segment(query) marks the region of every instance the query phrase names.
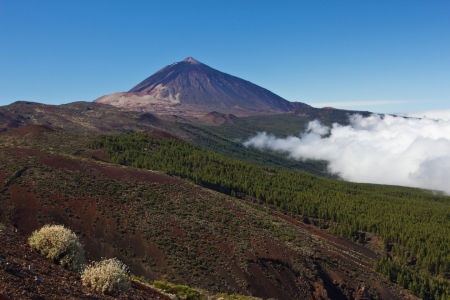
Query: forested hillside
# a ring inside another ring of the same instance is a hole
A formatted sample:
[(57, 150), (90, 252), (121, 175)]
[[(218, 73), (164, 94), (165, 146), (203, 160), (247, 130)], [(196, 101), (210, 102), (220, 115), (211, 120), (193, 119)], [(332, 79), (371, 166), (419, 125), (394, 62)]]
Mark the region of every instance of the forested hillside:
[(208, 130), (231, 139), (246, 139), (258, 132), (265, 131), (280, 137), (284, 137), (290, 135), (297, 135), (306, 129), (309, 122), (314, 120), (318, 120), (326, 126), (330, 126), (334, 123), (345, 125), (349, 124), (349, 120), (348, 115), (357, 114), (368, 117), (371, 113), (367, 111), (351, 111), (332, 109), (319, 109), (312, 107), (300, 107), (288, 113), (282, 114), (260, 115), (239, 118), (239, 123), (234, 124), (224, 123), (219, 126), (203, 126)]
[(430, 298), (436, 298), (450, 293), (447, 280), (431, 278), (445, 278), (450, 270), (450, 197), (417, 189), (403, 187), (350, 183), (282, 170), (260, 167), (223, 157), (179, 140), (155, 140), (144, 134), (139, 133), (127, 136), (104, 136), (89, 145), (93, 148), (109, 148), (108, 154), (114, 162), (139, 168), (167, 171), (171, 174), (190, 179), (196, 183), (211, 186), (234, 195), (241, 193), (255, 197), (268, 204), (276, 206), (279, 210), (291, 213), (307, 222), (309, 217), (318, 219), (318, 225), (344, 237), (364, 244), (365, 232), (373, 233), (383, 239), (385, 248), (393, 254), (396, 260), (396, 264), (400, 263), (403, 269), (398, 269), (393, 262), (386, 260), (375, 266), (383, 273), (389, 274), (390, 279), (410, 288), (415, 294)]
[[(293, 299), (410, 299), (409, 293), (399, 286), (387, 281), (373, 270), (373, 263), (381, 257), (373, 251), (381, 250), (375, 237), (368, 237), (368, 244), (374, 246), (373, 250), (326, 232), (310, 223), (318, 224), (316, 219), (310, 218), (304, 223), (288, 214), (278, 213), (273, 205), (261, 205), (257, 199), (237, 192), (237, 198), (226, 195), (227, 189), (214, 186), (220, 193), (170, 175), (170, 171), (159, 172), (115, 165), (107, 155), (108, 149), (86, 149), (87, 144), (93, 145), (99, 140), (105, 143), (108, 137), (72, 135), (48, 126), (28, 126), (16, 129), (0, 137), (0, 179), (3, 183), (0, 193), (0, 223), (13, 227), (26, 236), (46, 224), (62, 224), (74, 231), (82, 240), (88, 260), (117, 257), (127, 265), (132, 273), (149, 281), (163, 280), (204, 290), (213, 295), (225, 293), (257, 296), (262, 298)], [(148, 153), (171, 148), (184, 147), (186, 143), (171, 138), (168, 134), (149, 132), (131, 138), (144, 142), (149, 135), (170, 140), (147, 140), (146, 144), (153, 147), (142, 150)], [(0, 294), (6, 286), (9, 295), (20, 295), (20, 275), (12, 282), (9, 278), (0, 285)], [(190, 145), (187, 149), (195, 155), (209, 153)], [(3, 265), (15, 259), (10, 254), (2, 252)], [(21, 261), (14, 264), (14, 274), (20, 273)], [(226, 162), (209, 156), (210, 164)], [(181, 162), (183, 156), (174, 157), (174, 161)], [(72, 282), (66, 289), (78, 288)], [(166, 154), (173, 155), (175, 150)]]
[[(309, 161), (300, 163), (291, 161), (278, 154), (268, 153), (254, 149), (246, 149), (241, 143), (234, 141), (240, 130), (253, 133), (264, 128), (262, 123), (252, 125), (252, 121), (243, 121), (241, 127), (227, 127), (223, 123), (224, 132), (217, 131), (218, 127), (211, 127), (203, 126), (199, 120), (182, 118), (174, 116), (157, 116), (152, 114), (125, 110), (108, 105), (84, 102), (76, 102), (63, 105), (48, 105), (22, 101), (18, 101), (9, 105), (0, 107), (0, 131), (8, 132), (13, 129), (28, 125), (39, 125), (50, 126), (68, 133), (84, 136), (95, 134), (124, 135), (139, 131), (161, 130), (200, 147), (228, 157), (237, 159), (248, 163), (285, 169), (293, 171), (306, 172), (327, 177), (325, 162)], [(280, 125), (280, 130), (288, 132), (283, 124), (296, 124), (300, 122), (304, 123), (308, 119), (292, 115), (286, 115), (286, 120), (282, 121), (284, 115), (273, 115), (269, 118), (275, 118)]]

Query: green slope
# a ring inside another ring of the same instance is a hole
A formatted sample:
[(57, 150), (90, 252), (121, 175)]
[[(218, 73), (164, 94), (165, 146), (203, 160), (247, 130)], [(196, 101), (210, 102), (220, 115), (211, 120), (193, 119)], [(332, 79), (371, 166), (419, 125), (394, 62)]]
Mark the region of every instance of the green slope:
[(368, 116), (372, 113), (365, 111), (350, 111), (330, 109), (319, 109), (311, 107), (302, 107), (285, 114), (261, 115), (240, 118), (240, 122), (236, 124), (229, 124), (225, 123), (219, 126), (205, 126), (207, 129), (230, 139), (246, 139), (254, 135), (258, 132), (265, 131), (280, 137), (285, 137), (289, 135), (298, 135), (298, 133), (305, 130), (309, 122), (314, 120), (318, 120), (326, 126), (330, 126), (334, 123), (345, 125), (349, 123), (348, 115), (359, 114), (364, 116)]
[(384, 239), (386, 248), (394, 253), (403, 264), (414, 262), (415, 266), (408, 268), (415, 272), (425, 270), (432, 274), (447, 274), (450, 270), (450, 197), (428, 193), (424, 190), (403, 187), (368, 184), (358, 184), (323, 178), (283, 170), (260, 167), (224, 157), (178, 140), (154, 140), (143, 134), (135, 134), (127, 136), (106, 136), (91, 144), (92, 148), (109, 148), (108, 154), (116, 163), (129, 165), (139, 168), (167, 171), (174, 175), (188, 178), (199, 184), (213, 186), (232, 195), (241, 193), (255, 197), (268, 204), (276, 206), (279, 210), (299, 215), (319, 218), (319, 226), (329, 227), (331, 232), (356, 241), (364, 242), (364, 232), (370, 232)]

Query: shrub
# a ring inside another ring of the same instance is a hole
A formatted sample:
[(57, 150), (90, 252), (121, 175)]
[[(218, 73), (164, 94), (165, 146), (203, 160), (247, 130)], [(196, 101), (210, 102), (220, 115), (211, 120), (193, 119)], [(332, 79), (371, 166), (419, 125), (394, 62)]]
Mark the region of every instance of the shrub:
[(216, 294), (217, 299), (228, 300), (262, 300), (262, 298), (255, 297), (251, 296), (237, 295), (234, 294), (230, 295), (223, 293), (218, 293), (220, 294)]
[(189, 300), (198, 300), (203, 299), (199, 291), (183, 285), (176, 285), (164, 282), (165, 281), (154, 281), (153, 283), (154, 287), (158, 288), (168, 293), (177, 295), (184, 299)]
[(6, 229), (6, 225), (5, 227), (1, 222), (0, 225), (0, 231), (2, 231)]
[(100, 262), (96, 262), (91, 265), (86, 267), (82, 275), (83, 284), (94, 288), (95, 290), (100, 291), (106, 294), (117, 297), (122, 295), (130, 288), (126, 279), (126, 274), (128, 271), (127, 266), (117, 259), (115, 258), (103, 260)]
[(84, 250), (75, 233), (61, 225), (49, 225), (47, 224), (40, 229), (34, 232), (29, 239), (31, 247), (41, 252), (41, 254), (68, 269), (73, 271), (80, 272), (84, 266), (83, 259), (84, 261)]

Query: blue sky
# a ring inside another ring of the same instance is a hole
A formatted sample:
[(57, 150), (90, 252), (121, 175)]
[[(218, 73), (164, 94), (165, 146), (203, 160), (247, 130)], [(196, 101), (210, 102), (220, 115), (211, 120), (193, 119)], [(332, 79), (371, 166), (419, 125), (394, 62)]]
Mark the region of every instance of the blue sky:
[(18, 100), (24, 100), (50, 104), (60, 104), (78, 101), (92, 101), (103, 95), (127, 90), (166, 65), (179, 61), (190, 56), (218, 70), (243, 78), (268, 89), (290, 101), (299, 101), (314, 105), (387, 113), (450, 108), (450, 1), (136, 1), (84, 1), (42, 1), (0, 0), (0, 105), (6, 105)]

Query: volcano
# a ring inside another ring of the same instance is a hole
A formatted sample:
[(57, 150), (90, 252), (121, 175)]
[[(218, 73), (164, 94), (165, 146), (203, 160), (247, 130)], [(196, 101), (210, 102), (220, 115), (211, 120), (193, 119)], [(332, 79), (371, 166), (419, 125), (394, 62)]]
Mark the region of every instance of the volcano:
[(200, 117), (207, 113), (214, 111), (241, 116), (260, 114), (288, 112), (299, 106), (309, 106), (303, 103), (292, 103), (275, 94), (270, 91), (243, 79), (221, 72), (206, 65), (193, 58), (189, 57), (180, 62), (169, 65), (160, 70), (137, 85), (127, 92), (115, 93), (98, 98), (95, 102), (137, 111), (150, 112), (163, 115), (172, 115)]

